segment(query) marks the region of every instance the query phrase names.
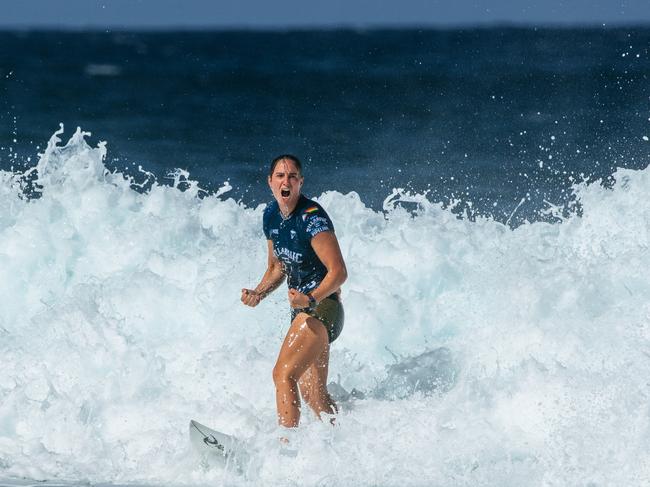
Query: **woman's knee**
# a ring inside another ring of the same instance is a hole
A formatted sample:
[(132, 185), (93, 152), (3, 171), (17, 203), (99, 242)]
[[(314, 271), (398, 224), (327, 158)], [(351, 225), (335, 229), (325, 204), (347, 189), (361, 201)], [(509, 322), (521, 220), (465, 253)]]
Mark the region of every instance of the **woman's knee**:
[(287, 365), (279, 362), (277, 362), (274, 367), (272, 372), (273, 380), (276, 384), (293, 380), (298, 380), (293, 378), (291, 373)]

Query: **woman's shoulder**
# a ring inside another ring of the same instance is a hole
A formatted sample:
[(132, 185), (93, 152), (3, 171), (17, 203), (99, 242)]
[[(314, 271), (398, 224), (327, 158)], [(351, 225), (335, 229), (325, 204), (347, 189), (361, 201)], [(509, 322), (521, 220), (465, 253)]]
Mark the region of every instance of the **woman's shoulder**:
[(307, 233), (312, 237), (323, 231), (333, 231), (334, 229), (333, 224), (329, 216), (320, 204), (315, 201), (306, 198), (303, 201), (298, 213), (299, 217), (298, 219)]
[(297, 210), (298, 214), (308, 215), (313, 214), (319, 211), (325, 213), (325, 211), (321, 205), (316, 201), (303, 196), (299, 202)]
[(263, 227), (266, 229), (270, 225), (273, 220), (279, 213), (279, 207), (277, 202), (274, 200), (269, 202), (265, 208), (263, 212)]

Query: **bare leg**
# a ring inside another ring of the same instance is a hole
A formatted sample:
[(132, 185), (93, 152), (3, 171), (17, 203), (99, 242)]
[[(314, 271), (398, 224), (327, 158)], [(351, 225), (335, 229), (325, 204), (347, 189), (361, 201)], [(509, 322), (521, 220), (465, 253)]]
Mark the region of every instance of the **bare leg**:
[(276, 388), (276, 400), (279, 424), (286, 427), (297, 427), (300, 419), (300, 400), (298, 392), (298, 380), (309, 367), (329, 346), (327, 332), (322, 323), (316, 319), (304, 313), (299, 313), (292, 323), (282, 346), (275, 366), (273, 370), (273, 377)]
[(299, 387), (302, 398), (320, 419), (321, 413), (334, 414), (338, 413), (338, 408), (330, 396), (327, 390), (327, 381), (329, 361), (329, 344), (321, 354), (309, 367), (299, 380)]

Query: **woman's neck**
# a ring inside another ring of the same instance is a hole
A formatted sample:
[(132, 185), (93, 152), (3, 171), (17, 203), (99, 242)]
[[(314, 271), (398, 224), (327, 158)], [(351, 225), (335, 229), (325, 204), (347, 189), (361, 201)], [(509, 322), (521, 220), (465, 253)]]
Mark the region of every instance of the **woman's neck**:
[(289, 206), (284, 206), (281, 204), (278, 205), (282, 216), (286, 219), (287, 218), (289, 218), (294, 211), (297, 206), (300, 199), (300, 196), (294, 203), (293, 205)]

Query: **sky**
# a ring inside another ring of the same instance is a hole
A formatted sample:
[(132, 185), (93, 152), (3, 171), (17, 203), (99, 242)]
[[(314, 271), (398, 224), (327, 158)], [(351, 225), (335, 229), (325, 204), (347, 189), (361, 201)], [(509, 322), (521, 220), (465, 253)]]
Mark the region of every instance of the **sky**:
[(515, 24), (589, 24), (593, 25), (650, 24), (650, 0), (102, 0), (1, 0), (0, 28), (17, 27), (112, 28), (217, 28), (234, 27), (257, 28), (332, 26), (366, 27), (385, 26), (442, 26), (510, 23)]

